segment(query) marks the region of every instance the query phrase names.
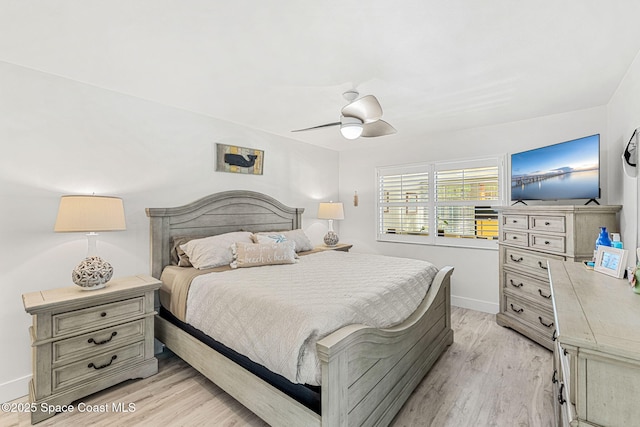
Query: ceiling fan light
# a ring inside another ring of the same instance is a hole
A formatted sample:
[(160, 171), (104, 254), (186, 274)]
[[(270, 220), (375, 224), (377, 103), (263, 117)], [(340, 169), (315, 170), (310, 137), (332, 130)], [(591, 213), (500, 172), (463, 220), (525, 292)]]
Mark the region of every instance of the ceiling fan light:
[(341, 124), (340, 131), (344, 138), (351, 140), (359, 138), (362, 135), (363, 131), (362, 121), (356, 118), (342, 116), (341, 120)]
[(358, 124), (347, 124), (341, 126), (340, 130), (342, 135), (347, 139), (353, 140), (358, 138), (362, 135), (363, 129), (362, 125)]

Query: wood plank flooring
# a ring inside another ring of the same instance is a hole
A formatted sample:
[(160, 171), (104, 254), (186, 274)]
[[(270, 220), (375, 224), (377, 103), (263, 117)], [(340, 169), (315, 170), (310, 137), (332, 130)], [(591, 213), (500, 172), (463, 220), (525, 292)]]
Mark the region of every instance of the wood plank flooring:
[[(438, 361), (409, 399), (392, 423), (394, 427), (416, 426), (447, 427), (481, 426), (516, 427), (544, 427), (553, 425), (551, 377), (552, 373), (552, 353), (533, 342), (509, 329), (498, 326), (493, 315), (455, 307), (452, 316), (454, 342)], [(185, 426), (266, 426), (266, 424), (176, 356), (170, 354), (159, 357), (159, 373), (146, 379), (129, 381), (92, 395), (73, 404), (77, 408), (80, 402), (90, 405), (102, 405), (103, 412), (85, 412), (61, 413), (37, 425), (42, 427), (53, 426)], [(0, 412), (0, 426), (30, 426), (29, 413), (15, 414)], [(113, 411), (112, 403), (134, 404), (136, 410), (126, 413)], [(15, 402), (27, 402), (26, 397)]]

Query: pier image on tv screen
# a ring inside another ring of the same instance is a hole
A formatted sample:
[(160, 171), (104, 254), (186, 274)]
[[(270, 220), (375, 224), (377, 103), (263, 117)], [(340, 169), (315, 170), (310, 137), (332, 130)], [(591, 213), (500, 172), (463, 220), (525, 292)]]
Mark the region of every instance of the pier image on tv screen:
[(599, 197), (599, 135), (598, 134), (511, 155), (511, 200), (547, 200), (570, 199), (595, 199)]

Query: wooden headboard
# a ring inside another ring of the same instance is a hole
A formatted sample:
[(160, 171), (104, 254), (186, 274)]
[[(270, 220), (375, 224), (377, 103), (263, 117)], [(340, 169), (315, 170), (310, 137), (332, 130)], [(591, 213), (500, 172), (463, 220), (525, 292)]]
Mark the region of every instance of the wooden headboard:
[(179, 236), (210, 236), (235, 231), (249, 231), (253, 232), (279, 230), (289, 230), (301, 228), (301, 218), (304, 208), (293, 208), (286, 206), (273, 198), (261, 193), (249, 191), (238, 190), (215, 193), (183, 206), (167, 208), (147, 208), (146, 212), (150, 220), (151, 260), (151, 273), (153, 277), (160, 278), (163, 268), (171, 263), (170, 255), (172, 238)]

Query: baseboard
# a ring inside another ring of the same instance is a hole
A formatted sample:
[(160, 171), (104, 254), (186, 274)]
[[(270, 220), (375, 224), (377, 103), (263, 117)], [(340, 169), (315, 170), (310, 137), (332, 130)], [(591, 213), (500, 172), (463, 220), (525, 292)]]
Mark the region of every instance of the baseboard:
[(460, 297), (452, 295), (451, 298), (451, 303), (453, 306), (470, 309), (491, 314), (495, 314), (499, 312), (499, 304), (486, 301), (478, 300), (464, 297)]
[(23, 377), (0, 384), (0, 402), (5, 403), (16, 399), (28, 395), (29, 385), (32, 375), (28, 375)]

